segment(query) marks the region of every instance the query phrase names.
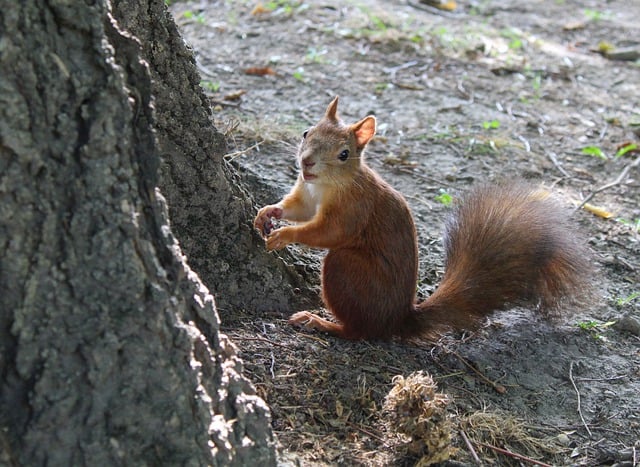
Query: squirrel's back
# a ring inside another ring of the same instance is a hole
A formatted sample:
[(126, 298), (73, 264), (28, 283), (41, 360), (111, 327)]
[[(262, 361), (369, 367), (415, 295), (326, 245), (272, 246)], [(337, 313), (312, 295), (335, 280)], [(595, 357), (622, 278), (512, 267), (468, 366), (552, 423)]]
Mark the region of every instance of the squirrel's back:
[(404, 335), (413, 335), (433, 331), (471, 327), (490, 312), (518, 305), (534, 306), (543, 311), (551, 311), (563, 304), (582, 301), (590, 292), (591, 264), (584, 244), (567, 221), (569, 213), (547, 192), (522, 182), (513, 184), (493, 184), (476, 187), (464, 196), (446, 223), (444, 238), (445, 253), (445, 275), (437, 290), (426, 300), (416, 306), (416, 312), (408, 322)]

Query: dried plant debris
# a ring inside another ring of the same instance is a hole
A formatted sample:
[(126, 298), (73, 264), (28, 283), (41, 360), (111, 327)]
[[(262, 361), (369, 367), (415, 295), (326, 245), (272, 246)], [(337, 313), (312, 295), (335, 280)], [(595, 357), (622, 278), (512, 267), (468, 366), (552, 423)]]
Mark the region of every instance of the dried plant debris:
[(383, 409), (383, 416), (389, 432), (397, 434), (397, 450), (400, 455), (420, 458), (415, 465), (422, 466), (428, 466), (449, 459), (455, 451), (451, 444), (453, 427), (447, 412), (447, 407), (450, 401), (447, 395), (437, 392), (437, 387), (431, 376), (419, 370), (405, 378), (397, 375), (393, 380), (394, 386), (386, 397)]
[(458, 421), (461, 432), (465, 433), (481, 459), (486, 460), (493, 458), (502, 462), (507, 458), (534, 461), (538, 459), (557, 459), (561, 461), (562, 457), (567, 451), (567, 447), (563, 445), (557, 436), (549, 436), (534, 429), (521, 420), (507, 414), (498, 412), (479, 411), (460, 417)]
[[(557, 436), (549, 435), (542, 430), (529, 426), (523, 421), (502, 412), (480, 411), (463, 415), (455, 415), (450, 409), (452, 405), (450, 397), (437, 391), (437, 386), (430, 375), (417, 371), (407, 377), (397, 376), (393, 379), (394, 386), (385, 398), (382, 415), (388, 438), (386, 444), (394, 447), (396, 455), (395, 463), (427, 466), (450, 460), (465, 461), (469, 460), (498, 462), (505, 465), (522, 461), (543, 465), (538, 459), (556, 459), (560, 462), (567, 453), (567, 446)], [(460, 449), (453, 445), (464, 446), (457, 434), (466, 442), (466, 448)]]

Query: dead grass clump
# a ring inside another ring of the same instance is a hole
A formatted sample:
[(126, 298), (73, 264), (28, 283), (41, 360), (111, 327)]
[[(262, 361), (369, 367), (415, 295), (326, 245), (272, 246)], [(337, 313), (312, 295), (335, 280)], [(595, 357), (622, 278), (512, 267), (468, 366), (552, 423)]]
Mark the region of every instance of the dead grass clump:
[[(527, 427), (524, 422), (506, 414), (493, 412), (476, 412), (459, 418), (459, 427), (468, 437), (475, 446), (483, 459), (495, 457), (498, 452), (517, 458), (544, 459), (553, 459), (561, 455), (566, 448), (560, 444), (557, 438), (549, 436), (536, 436), (531, 428)], [(498, 447), (503, 449), (496, 451)]]
[(452, 425), (447, 414), (446, 408), (449, 403), (447, 395), (437, 392), (437, 387), (431, 376), (418, 371), (405, 378), (397, 375), (393, 380), (394, 386), (385, 398), (383, 413), (387, 430), (391, 433), (397, 434), (397, 443), (396, 447), (400, 455), (405, 456), (418, 457), (417, 466), (427, 466), (449, 459), (455, 450), (451, 445), (452, 431)]

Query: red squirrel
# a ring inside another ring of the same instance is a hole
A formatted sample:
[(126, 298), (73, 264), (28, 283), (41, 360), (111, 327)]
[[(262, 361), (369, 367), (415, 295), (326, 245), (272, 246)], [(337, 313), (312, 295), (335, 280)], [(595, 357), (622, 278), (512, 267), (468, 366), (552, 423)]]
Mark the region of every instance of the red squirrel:
[[(445, 227), (444, 242), (446, 254), (444, 278), (433, 294), (421, 303), (416, 303), (416, 287), (418, 275), (417, 238), (412, 214), (405, 199), (366, 164), (362, 154), (376, 132), (376, 118), (370, 115), (348, 126), (337, 115), (337, 96), (329, 105), (321, 122), (304, 132), (297, 154), (299, 174), (294, 187), (279, 203), (263, 207), (256, 216), (253, 226), (265, 236), (268, 250), (278, 250), (294, 242), (329, 250), (322, 266), (322, 300), (338, 322), (328, 321), (306, 310), (293, 314), (289, 322), (350, 339), (386, 339), (393, 336), (412, 337), (435, 335), (450, 330), (472, 329), (490, 312), (518, 305), (530, 305), (551, 310), (566, 301), (577, 298), (585, 289), (589, 263), (586, 253), (565, 221), (566, 214), (547, 193), (523, 183), (485, 185), (474, 189), (461, 199)], [(272, 218), (296, 222), (274, 230)]]

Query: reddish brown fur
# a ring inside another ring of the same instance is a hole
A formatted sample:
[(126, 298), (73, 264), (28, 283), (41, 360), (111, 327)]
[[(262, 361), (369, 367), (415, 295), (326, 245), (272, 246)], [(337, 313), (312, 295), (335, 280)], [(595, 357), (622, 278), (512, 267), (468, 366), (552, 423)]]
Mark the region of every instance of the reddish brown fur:
[[(267, 238), (268, 249), (278, 249), (295, 242), (330, 250), (323, 263), (322, 282), (322, 300), (339, 322), (333, 323), (308, 312), (295, 313), (290, 321), (351, 339), (387, 338), (396, 335), (408, 337), (446, 330), (470, 328), (490, 312), (512, 305), (527, 304), (549, 309), (582, 292), (588, 266), (586, 256), (564, 221), (564, 214), (549, 196), (526, 185), (505, 186), (495, 185), (477, 188), (463, 199), (448, 222), (445, 234), (445, 244), (447, 255), (445, 277), (436, 292), (423, 303), (415, 305), (415, 290), (417, 278), (417, 254), (416, 233), (411, 213), (404, 198), (367, 166), (362, 157), (363, 150), (375, 133), (375, 118), (368, 117), (350, 126), (345, 125), (337, 118), (337, 97), (329, 106), (323, 119), (307, 133), (298, 151), (301, 174), (291, 192), (280, 203), (262, 208), (255, 219), (255, 227), (263, 233), (272, 217), (301, 222), (272, 231)], [(350, 156), (343, 161), (338, 157), (346, 149)]]
[[(590, 271), (589, 256), (567, 222), (567, 212), (550, 196), (523, 183), (509, 185), (487, 185), (475, 188), (463, 198), (447, 222), (444, 236), (446, 253), (445, 276), (434, 294), (416, 307), (421, 332), (451, 328), (472, 328), (480, 318), (494, 311), (517, 305), (527, 305), (537, 307), (544, 311), (552, 311), (561, 305), (587, 295)], [(412, 335), (413, 326), (406, 330)]]
[[(355, 339), (360, 338), (385, 338), (397, 333), (403, 316), (413, 309), (417, 276), (417, 249), (415, 229), (411, 215), (403, 198), (367, 167), (363, 165), (354, 182), (358, 189), (344, 190), (336, 201), (336, 216), (349, 225), (352, 235), (349, 241), (331, 249), (324, 260), (322, 276), (323, 299), (327, 307), (344, 326), (343, 337)], [(348, 205), (352, 209), (343, 209)]]

